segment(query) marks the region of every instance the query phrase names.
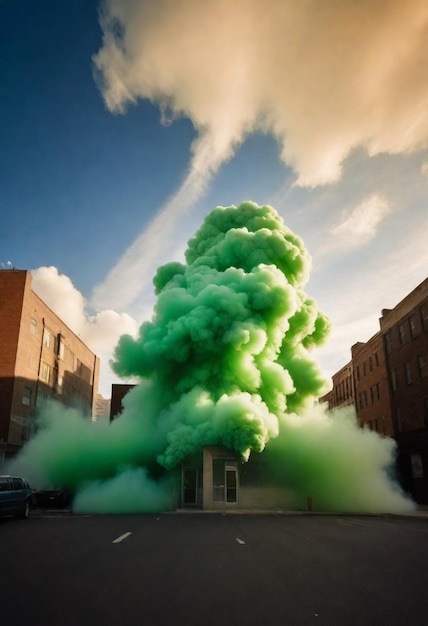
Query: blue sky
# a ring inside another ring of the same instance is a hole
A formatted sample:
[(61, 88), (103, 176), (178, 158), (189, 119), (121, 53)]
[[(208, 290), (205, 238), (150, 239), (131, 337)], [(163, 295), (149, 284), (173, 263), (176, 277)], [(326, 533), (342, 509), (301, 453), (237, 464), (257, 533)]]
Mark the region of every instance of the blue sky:
[(374, 0), (295, 3), (291, 0), (205, 0), (110, 0), (103, 5), (95, 0), (0, 0), (0, 211), (0, 263), (34, 271), (34, 289), (102, 356), (101, 392), (108, 397), (112, 376), (107, 363), (119, 334), (132, 331), (150, 315), (153, 299), (151, 279), (159, 264), (182, 258), (185, 245), (210, 209), (250, 200), (275, 207), (289, 227), (303, 239), (313, 259), (313, 270), (306, 290), (334, 323), (330, 341), (317, 355), (327, 376), (348, 362), (352, 343), (369, 339), (376, 332), (382, 308), (394, 306), (427, 276), (428, 190), (428, 8), (425, 1)]

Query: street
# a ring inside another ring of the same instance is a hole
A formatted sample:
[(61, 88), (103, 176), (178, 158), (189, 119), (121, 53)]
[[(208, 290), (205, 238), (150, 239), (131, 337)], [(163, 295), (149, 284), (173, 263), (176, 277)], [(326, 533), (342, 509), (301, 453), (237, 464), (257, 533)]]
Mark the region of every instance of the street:
[(267, 626), (286, 625), (401, 626), (406, 623), (416, 626), (428, 626), (428, 519), (385, 516), (230, 514), (195, 514), (136, 515), (136, 516), (33, 515), (29, 520), (0, 519), (0, 623), (5, 626), (82, 626), (98, 624), (105, 626), (224, 625)]

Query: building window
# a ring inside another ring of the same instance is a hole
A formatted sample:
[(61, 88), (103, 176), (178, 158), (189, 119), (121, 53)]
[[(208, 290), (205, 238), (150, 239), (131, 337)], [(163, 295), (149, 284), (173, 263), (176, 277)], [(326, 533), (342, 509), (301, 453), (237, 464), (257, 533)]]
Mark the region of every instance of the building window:
[(424, 330), (428, 330), (428, 304), (423, 304), (420, 309), (422, 322), (423, 328)]
[(379, 359), (378, 352), (375, 352), (374, 354), (375, 358), (375, 362), (377, 367), (379, 366)]
[(398, 333), (399, 341), (400, 345), (403, 345), (405, 343), (406, 339), (406, 333), (404, 324), (400, 324), (398, 328)]
[(395, 392), (397, 389), (397, 380), (396, 373), (395, 369), (391, 369), (390, 372), (391, 386), (393, 391)]
[(65, 364), (69, 369), (74, 370), (75, 366), (75, 356), (73, 352), (68, 348), (64, 347), (64, 360)]
[(55, 390), (57, 394), (61, 394), (62, 393), (63, 385), (63, 374), (62, 374), (57, 370), (56, 369), (55, 375), (56, 379), (55, 384)]
[(36, 402), (37, 408), (42, 408), (46, 407), (49, 397), (47, 393), (39, 391), (37, 394), (37, 397)]
[(45, 328), (43, 334), (43, 345), (48, 348), (49, 348), (51, 344), (51, 336), (49, 331)]
[(428, 376), (428, 361), (425, 355), (419, 355), (418, 358), (418, 366), (421, 379)]
[(389, 332), (385, 334), (385, 338), (386, 350), (389, 355), (392, 351), (392, 346), (390, 333)]
[(414, 315), (411, 315), (409, 318), (410, 333), (411, 337), (415, 337), (417, 334), (417, 326), (416, 319)]
[(412, 370), (410, 361), (405, 364), (405, 373), (407, 385), (413, 383)]
[(27, 387), (24, 387), (22, 399), (22, 404), (26, 406), (30, 406), (31, 404), (32, 391), (31, 388)]
[(56, 353), (59, 358), (63, 360), (64, 360), (64, 351), (65, 353), (64, 339), (61, 334), (58, 334), (56, 340)]
[(424, 424), (425, 428), (428, 428), (428, 397), (424, 398)]
[(369, 358), (369, 370), (372, 371), (373, 371), (373, 361), (371, 355)]
[(31, 335), (35, 336), (37, 331), (37, 320), (33, 318), (31, 318), (30, 323), (30, 331)]
[(49, 383), (50, 381), (51, 367), (46, 363), (43, 361), (41, 362), (40, 377), (43, 381)]

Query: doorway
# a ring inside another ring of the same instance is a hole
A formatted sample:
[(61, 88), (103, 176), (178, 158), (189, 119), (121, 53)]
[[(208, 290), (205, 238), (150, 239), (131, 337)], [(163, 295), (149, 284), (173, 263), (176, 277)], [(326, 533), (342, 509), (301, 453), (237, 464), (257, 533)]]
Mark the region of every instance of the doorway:
[(225, 479), (226, 503), (237, 503), (238, 489), (238, 474), (237, 467), (229, 465), (226, 465), (225, 470)]
[(182, 486), (182, 500), (184, 506), (191, 506), (197, 504), (198, 485), (198, 467), (186, 466), (188, 467), (183, 467)]

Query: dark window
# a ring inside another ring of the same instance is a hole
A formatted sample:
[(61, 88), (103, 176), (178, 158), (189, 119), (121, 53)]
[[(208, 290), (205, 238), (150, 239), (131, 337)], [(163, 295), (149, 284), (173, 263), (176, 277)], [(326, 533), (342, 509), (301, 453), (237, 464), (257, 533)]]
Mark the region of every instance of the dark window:
[(391, 353), (392, 351), (392, 346), (390, 333), (388, 331), (385, 336), (386, 349), (387, 353)]
[(380, 387), (378, 382), (375, 386), (376, 390), (376, 395), (378, 401), (380, 398)]
[(423, 304), (420, 309), (422, 323), (424, 330), (428, 330), (428, 304)]
[(9, 482), (8, 478), (2, 477), (0, 477), (0, 491), (9, 491)]
[(416, 317), (413, 315), (412, 314), (409, 318), (409, 322), (410, 332), (411, 337), (415, 337), (418, 333), (417, 325), (416, 321)]
[(393, 368), (390, 372), (391, 382), (392, 390), (395, 391), (396, 391), (397, 387), (397, 381), (396, 372)]
[(406, 380), (407, 384), (411, 384), (413, 382), (412, 369), (410, 361), (405, 364), (405, 370)]
[(419, 369), (420, 377), (423, 378), (428, 376), (428, 361), (425, 355), (419, 355), (418, 358), (418, 365)]
[(24, 387), (22, 399), (22, 404), (28, 406), (32, 405), (31, 404), (32, 391), (31, 388), (27, 387)]

